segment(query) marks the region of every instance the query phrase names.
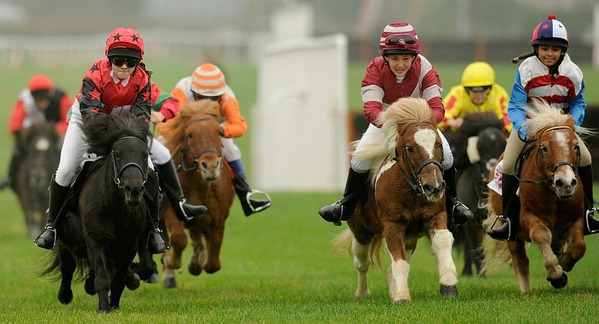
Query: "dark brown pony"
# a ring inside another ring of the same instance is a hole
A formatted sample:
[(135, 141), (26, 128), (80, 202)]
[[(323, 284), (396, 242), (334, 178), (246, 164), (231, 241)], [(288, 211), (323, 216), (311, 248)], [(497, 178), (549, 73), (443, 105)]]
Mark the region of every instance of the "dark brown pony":
[(15, 163), (16, 171), (11, 186), (18, 197), (25, 216), (25, 222), (30, 236), (34, 237), (44, 228), (49, 195), (48, 189), (52, 173), (56, 170), (59, 161), (62, 138), (55, 130), (55, 123), (46, 122), (33, 125), (23, 129), (16, 134), (16, 159)]
[[(574, 266), (585, 254), (586, 246), (583, 233), (584, 213), (584, 196), (577, 173), (577, 169), (580, 157), (579, 144), (580, 139), (576, 134), (589, 134), (589, 129), (575, 128), (573, 118), (550, 106), (544, 102), (535, 102), (526, 110), (529, 118), (525, 124), (528, 128), (528, 133), (533, 141), (525, 152), (516, 173), (520, 180), (519, 191), (521, 209), (516, 240), (507, 242), (495, 241), (493, 245), (486, 247), (488, 258), (495, 257), (508, 248), (513, 268), (519, 283), (521, 292), (526, 293), (531, 291), (529, 280), (529, 260), (526, 253), (526, 242), (533, 242), (540, 250), (544, 265), (547, 271), (547, 280), (556, 288), (561, 288), (567, 285), (567, 272), (572, 270)], [(491, 189), (489, 195), (490, 216), (486, 224), (495, 220), (494, 216), (503, 214), (501, 196)], [(493, 171), (488, 178), (493, 180)]]
[(442, 166), (443, 153), (441, 139), (437, 132), (435, 120), (426, 101), (422, 99), (410, 98), (401, 98), (380, 115), (378, 122), (383, 125), (377, 137), (365, 138), (353, 155), (374, 162), (371, 170), (372, 188), (362, 196), (355, 213), (348, 221), (349, 228), (335, 240), (334, 245), (338, 247), (351, 243), (354, 265), (358, 273), (358, 287), (355, 294), (358, 298), (370, 295), (367, 277), (367, 272), (372, 260), (376, 258), (384, 241), (391, 255), (391, 264), (388, 273), (389, 295), (394, 302), (411, 301), (408, 285), (409, 265), (408, 260), (415, 249), (419, 238), (426, 235), (431, 238), (433, 251), (437, 257), (442, 295), (452, 297), (457, 296), (457, 272), (452, 256), (453, 236), (447, 228), (447, 215), (445, 207), (445, 185)]
[(232, 173), (222, 156), (221, 142), (219, 134), (220, 120), (220, 106), (216, 102), (208, 100), (200, 100), (181, 107), (179, 114), (165, 125), (168, 136), (166, 143), (177, 166), (179, 178), (185, 195), (190, 203), (205, 205), (209, 211), (184, 224), (178, 220), (170, 204), (167, 208), (164, 219), (171, 248), (163, 255), (163, 283), (165, 288), (173, 288), (177, 286), (174, 270), (181, 268), (181, 256), (187, 245), (187, 237), (184, 231), (184, 227), (188, 229), (193, 245), (193, 255), (187, 270), (193, 275), (198, 275), (203, 271), (210, 273), (217, 272), (221, 267), (219, 256), (224, 234), (224, 227), (234, 196), (234, 190), (232, 182)]

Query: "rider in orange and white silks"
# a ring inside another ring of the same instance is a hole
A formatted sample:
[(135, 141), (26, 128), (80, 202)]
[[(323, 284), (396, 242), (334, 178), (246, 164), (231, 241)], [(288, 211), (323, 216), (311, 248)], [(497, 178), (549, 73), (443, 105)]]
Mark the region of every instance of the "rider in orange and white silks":
[(243, 210), (246, 216), (262, 211), (271, 206), (271, 201), (268, 195), (258, 190), (252, 190), (247, 181), (244, 167), (241, 159), (242, 153), (233, 140), (244, 135), (247, 130), (247, 124), (239, 109), (239, 104), (232, 89), (226, 82), (224, 74), (215, 64), (205, 63), (195, 69), (191, 76), (181, 79), (176, 85), (171, 94), (179, 100), (182, 105), (193, 101), (205, 99), (216, 101), (220, 104), (222, 120), (220, 128), (220, 133), (223, 156), (229, 164), (235, 175), (234, 180), (234, 185)]
[[(372, 59), (366, 70), (361, 86), (364, 115), (370, 124), (363, 135), (361, 141), (381, 132), (380, 125), (376, 124), (377, 117), (393, 103), (400, 98), (407, 97), (421, 98), (427, 101), (437, 122), (443, 120), (445, 112), (441, 97), (442, 87), (438, 73), (432, 65), (420, 52), (420, 44), (417, 33), (409, 23), (395, 22), (387, 25), (382, 32), (379, 43), (379, 47), (381, 55)], [(343, 199), (331, 205), (325, 206), (319, 210), (320, 217), (339, 226), (341, 220), (346, 220), (352, 215), (360, 196), (356, 194), (364, 187), (369, 172), (372, 167), (372, 161), (361, 160), (354, 156), (352, 158)], [(449, 144), (439, 129), (436, 129), (443, 142), (443, 160), (444, 178), (447, 184), (446, 191), (448, 217), (453, 220), (455, 224), (462, 224), (473, 218), (472, 212), (456, 198), (455, 173), (453, 166), (453, 157)]]

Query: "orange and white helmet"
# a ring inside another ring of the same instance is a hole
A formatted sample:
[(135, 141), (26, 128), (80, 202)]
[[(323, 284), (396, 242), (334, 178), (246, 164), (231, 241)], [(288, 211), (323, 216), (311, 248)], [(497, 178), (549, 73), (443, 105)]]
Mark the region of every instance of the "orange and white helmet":
[(138, 59), (142, 59), (144, 54), (144, 43), (143, 39), (138, 31), (134, 29), (125, 27), (115, 29), (111, 32), (106, 41), (105, 52), (106, 56), (124, 56), (133, 57)]
[(403, 55), (404, 54), (410, 54), (415, 55), (420, 53), (421, 49), (417, 33), (409, 23), (401, 22), (393, 22), (386, 25), (380, 37), (379, 48), (380, 52), (383, 56), (395, 54)]
[(222, 96), (226, 90), (226, 84), (224, 75), (218, 67), (210, 63), (204, 63), (195, 69), (192, 75), (191, 85), (191, 89), (193, 92), (202, 96), (211, 97)]

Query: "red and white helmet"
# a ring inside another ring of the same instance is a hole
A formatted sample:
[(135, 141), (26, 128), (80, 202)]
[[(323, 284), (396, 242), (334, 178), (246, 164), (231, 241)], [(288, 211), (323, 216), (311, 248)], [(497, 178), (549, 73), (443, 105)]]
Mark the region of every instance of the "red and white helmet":
[(395, 54), (416, 54), (420, 53), (421, 49), (417, 33), (409, 23), (399, 22), (392, 22), (385, 27), (381, 35), (379, 46), (380, 52), (383, 56)]
[(530, 42), (532, 46), (541, 45), (548, 45), (561, 47), (565, 49), (569, 48), (569, 44), (566, 27), (560, 22), (556, 19), (556, 15), (552, 14), (549, 14), (546, 20), (543, 21), (536, 26), (533, 32)]
[(144, 54), (144, 43), (143, 39), (138, 31), (134, 29), (125, 27), (115, 29), (111, 32), (106, 41), (105, 52), (106, 56), (127, 56), (142, 59)]

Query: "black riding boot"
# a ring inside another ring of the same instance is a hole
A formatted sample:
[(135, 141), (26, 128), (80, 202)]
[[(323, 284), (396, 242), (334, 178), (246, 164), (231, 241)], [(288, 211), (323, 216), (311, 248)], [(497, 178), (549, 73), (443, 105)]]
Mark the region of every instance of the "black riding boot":
[[(259, 212), (264, 210), (271, 206), (271, 201), (269, 196), (259, 191), (255, 191), (251, 189), (244, 176), (234, 175), (234, 185), (236, 192), (241, 204), (245, 216), (249, 216), (255, 212)], [(265, 199), (261, 200), (255, 199), (251, 197), (253, 193), (260, 193), (265, 195)]]
[(456, 225), (460, 225), (472, 220), (474, 216), (470, 209), (457, 199), (456, 176), (456, 171), (453, 167), (444, 171), (444, 180), (446, 184), (445, 192), (446, 194), (446, 206), (448, 217), (449, 219), (453, 219), (453, 223)]
[(48, 216), (47, 223), (43, 232), (38, 236), (34, 242), (38, 247), (46, 249), (53, 249), (56, 241), (56, 236), (55, 223), (58, 219), (59, 213), (68, 194), (69, 187), (64, 187), (55, 182), (53, 176), (50, 186)]
[(594, 206), (593, 186), (592, 165), (581, 167), (578, 170), (578, 172), (583, 186), (583, 190), (585, 197), (585, 215), (584, 234), (587, 235), (594, 234), (599, 232), (599, 221), (594, 218), (594, 212), (597, 210)]
[(206, 212), (207, 208), (203, 205), (193, 205), (186, 202), (177, 174), (177, 171), (171, 159), (167, 163), (160, 165), (155, 165), (159, 174), (159, 182), (167, 197), (172, 205), (177, 216), (180, 221), (188, 221), (201, 214)]
[(148, 218), (151, 228), (148, 233), (146, 244), (146, 252), (153, 254), (159, 254), (165, 252), (169, 247), (165, 241), (161, 233), (163, 232), (160, 228), (160, 210), (158, 186), (158, 173), (152, 170), (148, 175), (148, 179), (146, 183), (146, 189), (144, 193), (144, 197), (146, 201)]
[(365, 183), (368, 179), (369, 173), (360, 173), (356, 172), (350, 167), (346, 184), (343, 198), (333, 204), (322, 207), (318, 212), (325, 221), (331, 222), (340, 227), (342, 220), (347, 220), (353, 213), (361, 196), (360, 194), (364, 188)]
[(519, 223), (520, 209), (520, 204), (519, 197), (516, 195), (519, 183), (515, 175), (508, 175), (504, 173), (502, 176), (502, 197), (503, 215), (497, 216), (504, 221), (503, 225), (496, 229), (491, 229), (487, 231), (487, 234), (494, 239), (499, 240), (507, 240), (511, 241), (515, 240), (516, 232)]

